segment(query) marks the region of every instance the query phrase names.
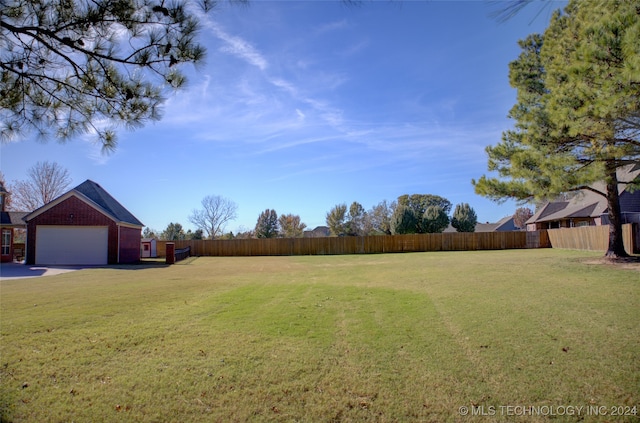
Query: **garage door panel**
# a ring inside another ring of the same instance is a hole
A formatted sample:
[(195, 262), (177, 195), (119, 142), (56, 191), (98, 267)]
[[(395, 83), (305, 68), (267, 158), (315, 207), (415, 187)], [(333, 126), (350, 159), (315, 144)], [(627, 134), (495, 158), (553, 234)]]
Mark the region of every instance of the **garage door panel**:
[(59, 265), (103, 265), (108, 263), (108, 227), (104, 226), (59, 226), (39, 225), (36, 230), (36, 264)]

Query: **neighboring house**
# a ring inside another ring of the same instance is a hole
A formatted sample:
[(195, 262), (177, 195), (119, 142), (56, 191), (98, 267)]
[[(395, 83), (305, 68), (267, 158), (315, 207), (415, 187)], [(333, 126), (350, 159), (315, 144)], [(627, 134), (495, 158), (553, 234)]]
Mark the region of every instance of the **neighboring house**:
[(95, 265), (133, 263), (140, 261), (141, 232), (143, 224), (97, 183), (87, 180), (58, 198), (28, 214), (24, 219), (27, 223), (27, 245), (26, 264), (65, 265)]
[[(570, 199), (564, 201), (548, 202), (538, 209), (536, 213), (526, 222), (528, 231), (548, 229), (587, 226), (604, 225), (609, 224), (607, 201), (603, 196), (589, 190), (581, 190)], [(626, 184), (619, 184), (618, 188), (619, 192), (622, 219), (622, 223), (640, 223), (640, 190), (629, 192)], [(631, 181), (640, 174), (640, 165), (631, 165), (618, 170), (618, 179), (622, 181)], [(603, 181), (592, 186), (592, 187), (602, 192), (606, 189)]]
[[(512, 216), (506, 216), (496, 223), (476, 223), (475, 230), (474, 232), (485, 232), (508, 231), (516, 231), (521, 230), (515, 226)], [(445, 233), (458, 232), (450, 223), (448, 227), (444, 231)]]
[(309, 231), (304, 231), (303, 236), (303, 237), (308, 238), (324, 237), (328, 237), (332, 234), (330, 232), (330, 228), (326, 226), (319, 226), (314, 229)]
[(22, 218), (28, 214), (27, 212), (11, 211), (5, 211), (6, 197), (10, 194), (0, 182), (0, 261), (4, 263), (13, 261), (16, 252), (14, 250), (14, 230), (19, 228), (23, 229), (27, 227)]
[(143, 238), (141, 241), (141, 258), (153, 258), (157, 257), (157, 243), (156, 239), (150, 238)]
[(484, 224), (480, 223), (476, 224), (475, 232), (493, 232), (512, 231), (516, 231), (521, 230), (516, 227), (514, 221), (513, 216), (508, 216), (503, 218), (496, 223), (486, 223)]

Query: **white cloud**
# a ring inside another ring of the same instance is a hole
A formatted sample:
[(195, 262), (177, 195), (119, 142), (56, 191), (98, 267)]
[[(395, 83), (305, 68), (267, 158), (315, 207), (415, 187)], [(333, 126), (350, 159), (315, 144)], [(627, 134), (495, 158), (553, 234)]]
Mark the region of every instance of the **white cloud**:
[[(453, 159), (458, 162), (485, 160), (481, 150), (492, 137), (482, 136), (487, 128), (467, 128), (465, 123), (448, 124), (391, 122), (353, 120), (347, 111), (332, 99), (335, 91), (350, 78), (325, 69), (314, 71), (311, 60), (301, 57), (288, 61), (278, 57), (278, 50), (270, 56), (256, 48), (251, 42), (228, 32), (210, 21), (207, 26), (223, 45), (218, 51), (241, 58), (246, 65), (242, 65), (220, 62), (234, 70), (221, 78), (214, 75), (205, 77), (201, 83), (167, 102), (169, 112), (164, 120), (191, 126), (192, 139), (250, 145), (250, 155), (270, 154), (277, 152), (318, 152), (338, 145), (350, 154), (361, 158), (364, 168), (374, 168), (384, 163), (419, 168), (429, 162), (433, 165)], [(348, 24), (343, 20), (323, 27), (325, 31), (342, 29)], [(439, 105), (452, 115), (457, 103), (453, 100)], [(351, 53), (367, 46), (366, 42), (352, 44)], [(292, 68), (269, 66), (269, 63), (290, 63)], [(304, 76), (297, 79), (294, 71), (306, 67)]]
[(319, 34), (329, 32), (331, 32), (348, 28), (348, 23), (346, 19), (341, 19), (343, 20), (339, 20), (331, 22), (321, 25), (317, 28), (315, 32)]
[(225, 46), (221, 47), (221, 51), (231, 54), (244, 60), (252, 65), (264, 71), (268, 66), (268, 62), (259, 51), (243, 38), (231, 35), (226, 32), (219, 26), (210, 22), (208, 26), (218, 38), (225, 42)]
[(275, 86), (282, 89), (287, 92), (294, 97), (298, 95), (298, 91), (295, 86), (291, 83), (285, 80), (280, 78), (275, 77), (270, 79), (269, 78), (269, 82)]
[(367, 38), (362, 40), (358, 41), (344, 47), (340, 54), (346, 57), (354, 55), (362, 51), (368, 47), (370, 42)]
[[(102, 119), (92, 122), (94, 126), (89, 126), (88, 132), (79, 136), (85, 147), (85, 154), (95, 165), (105, 165), (118, 154), (121, 154), (124, 149), (122, 145), (118, 145), (114, 152), (107, 152), (103, 150), (103, 144), (98, 140), (97, 130), (104, 130), (109, 129), (114, 125), (109, 119)], [(115, 127), (116, 135), (120, 141), (123, 138), (125, 129), (121, 127)]]

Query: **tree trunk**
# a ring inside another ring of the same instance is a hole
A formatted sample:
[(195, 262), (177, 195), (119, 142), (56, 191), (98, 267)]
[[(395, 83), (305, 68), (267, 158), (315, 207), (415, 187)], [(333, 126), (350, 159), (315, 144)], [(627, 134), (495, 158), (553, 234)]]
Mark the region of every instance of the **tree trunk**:
[(606, 167), (606, 188), (609, 224), (609, 238), (608, 249), (605, 256), (612, 259), (623, 257), (628, 257), (624, 247), (622, 232), (622, 226), (621, 211), (619, 199), (618, 182), (615, 163), (611, 162), (607, 162)]

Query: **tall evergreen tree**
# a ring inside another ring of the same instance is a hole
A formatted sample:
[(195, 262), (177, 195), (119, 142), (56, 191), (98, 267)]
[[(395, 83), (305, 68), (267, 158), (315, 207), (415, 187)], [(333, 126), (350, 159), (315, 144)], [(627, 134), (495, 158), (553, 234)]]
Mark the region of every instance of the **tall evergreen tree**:
[(449, 218), (443, 208), (439, 206), (429, 206), (425, 212), (422, 219), (422, 225), (424, 233), (441, 233), (448, 227), (449, 223)]
[(398, 206), (403, 206), (411, 209), (415, 217), (416, 227), (414, 233), (428, 233), (429, 231), (424, 225), (424, 219), (423, 219), (428, 208), (432, 206), (439, 207), (446, 215), (450, 212), (452, 205), (448, 199), (437, 195), (429, 194), (414, 194), (410, 195), (403, 195), (398, 198), (397, 202)]
[(417, 233), (418, 219), (413, 209), (405, 205), (398, 205), (395, 210), (391, 218), (390, 226), (391, 234), (395, 235), (412, 234)]
[[(516, 121), (515, 129), (503, 133), (502, 143), (487, 148), (490, 171), (498, 171), (498, 177), (483, 177), (473, 182), (477, 193), (498, 201), (510, 198), (523, 201), (549, 199), (566, 192), (587, 189), (602, 195), (607, 200), (609, 225), (608, 257), (626, 256), (622, 240), (619, 185), (630, 184), (637, 185), (639, 181), (618, 180), (618, 172), (623, 166), (640, 163), (640, 15), (635, 1), (627, 0), (598, 1), (594, 0), (577, 1), (571, 0), (564, 13), (556, 13), (544, 35), (532, 35), (520, 43), (522, 50), (520, 57), (510, 65), (510, 82), (517, 90), (517, 102), (508, 115)], [(592, 187), (596, 181), (605, 181), (606, 190), (601, 191)]]
[(461, 203), (456, 206), (453, 215), (451, 219), (451, 225), (459, 232), (475, 232), (475, 227), (477, 223), (477, 217), (476, 213), (473, 208), (470, 207), (468, 203)]
[(279, 227), (278, 217), (276, 211), (271, 209), (267, 209), (261, 213), (258, 219), (255, 229), (255, 234), (257, 238), (274, 238), (278, 236), (280, 228)]
[[(134, 128), (161, 117), (160, 108), (168, 89), (176, 89), (184, 85), (185, 75), (179, 71), (180, 63), (202, 63), (206, 49), (196, 39), (201, 13), (209, 11), (216, 3), (211, 0), (182, 0), (169, 2), (152, 0), (32, 0), (1, 0), (0, 6), (0, 141), (12, 140), (19, 134), (34, 132), (43, 139), (51, 137), (64, 141), (76, 135), (89, 132), (95, 133), (105, 150), (114, 150), (116, 143), (115, 130), (118, 125)], [(111, 126), (104, 126), (104, 121), (111, 122)]]
[(172, 223), (174, 222), (168, 224), (167, 228), (165, 229), (161, 235), (161, 239), (168, 241), (177, 241), (186, 239), (186, 235), (182, 226), (180, 223)]
[(416, 216), (422, 216), (426, 211), (429, 206), (438, 206), (442, 208), (444, 212), (448, 214), (451, 210), (452, 206), (451, 202), (447, 199), (438, 195), (428, 194), (413, 194), (409, 195), (405, 194), (398, 197), (397, 201), (398, 205), (403, 205), (412, 209)]

